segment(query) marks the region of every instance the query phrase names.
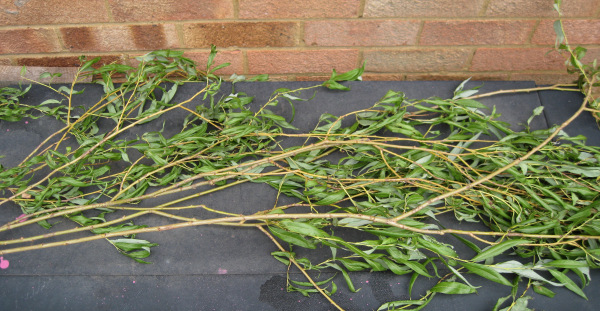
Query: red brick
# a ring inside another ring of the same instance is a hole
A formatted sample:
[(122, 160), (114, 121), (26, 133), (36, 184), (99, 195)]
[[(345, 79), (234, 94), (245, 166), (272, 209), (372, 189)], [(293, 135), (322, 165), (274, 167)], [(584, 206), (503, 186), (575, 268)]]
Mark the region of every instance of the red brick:
[(61, 50), (57, 35), (52, 29), (30, 28), (21, 29), (0, 30), (0, 50), (0, 54), (10, 54), (33, 53), (42, 53), (57, 52)]
[[(81, 63), (78, 56), (72, 55), (74, 56), (53, 56), (31, 57), (19, 57), (14, 60), (15, 64), (20, 66), (37, 67), (79, 67)], [(86, 60), (91, 60), (97, 57), (100, 57), (100, 61), (95, 64), (94, 67), (97, 68), (103, 65), (109, 64), (114, 62), (123, 63), (125, 62), (125, 55), (104, 55), (100, 56), (96, 55), (86, 55)]]
[(234, 46), (241, 47), (287, 47), (299, 45), (298, 34), (300, 30), (300, 24), (293, 22), (224, 22), (220, 23), (201, 23), (185, 24), (184, 29), (185, 45), (189, 48), (205, 48), (213, 44), (219, 47), (230, 47)]
[(330, 77), (332, 75), (299, 75), (301, 76), (296, 76), (295, 82), (296, 81), (321, 81), (319, 82), (327, 81)]
[(485, 0), (394, 0), (371, 0), (366, 2), (364, 13), (364, 17), (455, 17), (471, 17), (478, 16), (483, 7)]
[(556, 52), (547, 53), (552, 50), (548, 48), (480, 48), (476, 50), (472, 63), (471, 70), (476, 71), (512, 71), (535, 70), (560, 70), (565, 68), (564, 63), (564, 56), (560, 55)]
[(285, 18), (338, 18), (357, 17), (360, 3), (360, 0), (330, 0), (326, 1), (320, 0), (304, 0), (300, 1), (296, 0), (239, 0), (239, 18), (244, 19), (262, 19)]
[(472, 81), (499, 81), (508, 80), (510, 74), (478, 73), (464, 72), (466, 73), (454, 73), (440, 74), (436, 73), (424, 74), (406, 74), (406, 81), (463, 81), (467, 79), (471, 78)]
[(44, 0), (42, 1), (4, 1), (0, 2), (0, 8), (4, 11), (0, 15), (0, 25), (29, 25), (82, 23), (90, 23), (109, 22), (108, 14), (103, 0), (68, 1), (62, 0)]
[[(214, 63), (213, 67), (225, 63), (230, 63), (230, 65), (215, 72), (215, 74), (220, 75), (230, 75), (234, 73), (239, 74), (244, 74), (243, 61), (243, 55), (241, 51), (219, 51), (214, 59)], [(201, 70), (205, 70), (208, 57), (210, 53), (208, 52), (186, 52), (184, 56), (193, 60), (197, 63), (197, 68)]]
[(92, 51), (96, 52), (103, 51), (151, 50), (175, 48), (179, 47), (175, 25), (169, 24), (153, 25), (102, 26), (84, 27), (65, 27), (60, 29), (65, 47), (71, 51)]
[[(486, 13), (487, 16), (518, 17), (558, 17), (558, 13), (553, 9), (553, 1), (549, 0), (491, 0)], [(600, 4), (600, 2), (596, 0), (567, 0), (562, 2), (561, 9), (564, 15), (572, 17), (577, 16), (585, 17), (586, 16), (593, 16)]]
[(525, 44), (535, 24), (535, 21), (505, 21), (426, 21), (423, 28), (419, 42), (420, 45), (494, 45)]
[(120, 22), (145, 21), (164, 21), (187, 20), (210, 19), (222, 19), (233, 18), (233, 1), (229, 0), (205, 0), (201, 1), (195, 0), (179, 0), (175, 1), (153, 0), (146, 0), (142, 1), (136, 0), (109, 0), (109, 5), (115, 21)]
[(416, 21), (369, 20), (353, 21), (337, 21), (325, 20), (323, 21), (307, 21), (305, 24), (305, 44), (315, 46), (390, 46), (415, 45), (420, 22)]
[(365, 81), (404, 81), (406, 76), (407, 75), (401, 74), (378, 74), (366, 73), (362, 75), (362, 79)]
[(570, 75), (566, 72), (561, 74), (559, 73), (512, 73), (510, 79), (510, 80), (515, 81), (535, 81), (539, 85), (549, 85), (561, 83), (572, 83), (578, 78), (574, 75)]
[(590, 63), (594, 61), (595, 59), (600, 61), (600, 48), (587, 48), (587, 51), (585, 56), (582, 61), (585, 63)]
[(308, 50), (296, 51), (278, 50), (274, 51), (266, 50), (253, 50), (247, 52), (248, 66), (248, 70), (250, 74), (282, 74), (305, 73), (328, 74), (334, 69), (339, 72), (351, 70), (355, 68), (358, 63), (358, 51), (353, 49), (336, 49), (334, 50)]
[[(281, 81), (296, 81), (296, 76), (294, 75), (284, 75), (270, 74), (268, 78), (268, 81), (272, 82)], [(253, 76), (248, 76), (248, 78), (251, 78)]]
[[(600, 20), (595, 19), (593, 20), (563, 20), (564, 31), (570, 44), (600, 44)], [(532, 39), (532, 43), (537, 44), (541, 44), (554, 45), (556, 38), (556, 34), (553, 27), (553, 21), (549, 20), (545, 20), (540, 23), (536, 30)]]
[(373, 50), (364, 52), (364, 58), (366, 62), (366, 71), (370, 73), (382, 73), (429, 72), (452, 71), (459, 71), (464, 68), (471, 53), (470, 49), (413, 49), (389, 50)]
[[(27, 67), (24, 76), (21, 76), (21, 66), (0, 66), (0, 73), (3, 78), (1, 83), (11, 82), (16, 83), (32, 83), (24, 79), (25, 78), (43, 83), (71, 83), (75, 78), (78, 67)], [(40, 75), (48, 72), (51, 73), (60, 73), (61, 77), (44, 78), (40, 80)], [(91, 82), (91, 77), (80, 77), (78, 77), (78, 82)]]

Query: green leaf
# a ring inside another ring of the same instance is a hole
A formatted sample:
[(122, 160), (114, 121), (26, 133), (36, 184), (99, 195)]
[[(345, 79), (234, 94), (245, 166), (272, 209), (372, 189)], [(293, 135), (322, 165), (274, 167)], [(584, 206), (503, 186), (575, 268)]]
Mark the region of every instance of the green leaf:
[(330, 205), (338, 202), (344, 198), (346, 197), (346, 193), (344, 190), (340, 190), (332, 193), (327, 193), (327, 195), (320, 200), (314, 203), (316, 205)]
[(458, 257), (457, 253), (452, 249), (444, 245), (429, 241), (423, 238), (419, 238), (418, 243), (423, 246), (423, 247), (440, 255), (453, 258)]
[(419, 274), (428, 278), (434, 277), (428, 273), (428, 272), (425, 266), (422, 264), (416, 261), (406, 260), (398, 258), (395, 259), (400, 263), (405, 265), (415, 272)]
[(319, 229), (312, 225), (307, 223), (294, 221), (280, 221), (281, 226), (290, 231), (310, 236), (317, 237), (329, 238), (331, 236), (323, 230)]
[(342, 273), (345, 280), (350, 291), (355, 293), (356, 292), (357, 292), (361, 289), (355, 289), (355, 288), (350, 278), (350, 277), (346, 271), (342, 269), (339, 270), (342, 272)]
[(549, 289), (541, 285), (533, 285), (533, 289), (536, 293), (552, 298), (555, 296), (555, 293)]
[[(502, 263), (496, 264), (491, 267), (499, 273), (514, 273), (520, 276), (528, 278), (534, 280), (545, 282), (551, 284), (555, 286), (561, 286), (561, 283), (552, 282), (543, 277), (534, 271), (534, 269), (529, 265), (525, 265), (519, 262), (514, 260), (510, 260)], [(519, 278), (515, 277), (515, 282)], [(514, 286), (518, 286), (514, 283), (513, 284)]]
[(133, 239), (118, 239), (116, 240), (109, 240), (111, 243), (120, 249), (127, 252), (139, 249), (143, 247), (151, 247), (159, 245), (155, 243), (151, 243), (145, 240)]
[(347, 91), (351, 89), (335, 81), (331, 80), (324, 82), (323, 85), (324, 86), (330, 89), (336, 90), (340, 90)]
[(567, 288), (585, 299), (588, 300), (588, 299), (584, 292), (576, 285), (574, 281), (571, 280), (568, 276), (561, 272), (560, 271), (552, 269), (548, 271), (561, 283)]
[(477, 290), (464, 284), (456, 282), (441, 282), (436, 285), (430, 290), (431, 292), (447, 294), (469, 294), (476, 293)]
[(398, 301), (394, 301), (385, 303), (380, 306), (377, 310), (377, 311), (388, 310), (401, 306), (420, 306), (426, 303), (426, 301), (422, 300), (400, 300)]
[(473, 108), (487, 109), (488, 107), (485, 105), (477, 101), (470, 99), (458, 99), (460, 100), (456, 100), (455, 103), (460, 106), (466, 107)]
[(387, 266), (389, 270), (398, 275), (402, 275), (413, 272), (413, 270), (408, 269), (404, 269), (394, 262), (384, 257), (382, 259)]
[(412, 290), (417, 279), (419, 275), (419, 274), (415, 272), (411, 276), (411, 278), (409, 282), (409, 297), (412, 296)]
[(498, 310), (505, 301), (511, 298), (510, 294), (509, 296), (502, 297), (498, 299), (493, 309), (491, 310), (495, 311), (499, 311)]
[(472, 261), (477, 262), (485, 260), (496, 256), (511, 248), (523, 244), (527, 244), (532, 242), (528, 240), (518, 239), (513, 240), (508, 240), (485, 249), (480, 253), (474, 257), (473, 257)]
[(573, 269), (580, 268), (589, 267), (588, 263), (584, 261), (566, 260), (555, 260), (553, 261), (544, 263), (544, 266), (548, 266), (552, 267), (563, 268)]
[(348, 227), (352, 227), (356, 228), (367, 225), (372, 223), (372, 221), (363, 219), (351, 218), (344, 218), (338, 221), (338, 225)]
[(370, 268), (370, 265), (367, 263), (346, 258), (337, 258), (337, 260), (343, 264), (349, 271), (362, 271), (362, 270)]
[(499, 311), (533, 311), (533, 310), (527, 307), (528, 303), (528, 300), (532, 298), (529, 296), (524, 296), (526, 297), (521, 297), (516, 300), (513, 305), (512, 305), (501, 310)]
[[(309, 282), (304, 282), (291, 280), (293, 283), (299, 286), (313, 287), (313, 284)], [(323, 285), (331, 281), (335, 276), (335, 275), (323, 281), (315, 281), (315, 284), (319, 286)]]
[(315, 249), (316, 247), (313, 243), (305, 238), (299, 234), (274, 227), (269, 227), (270, 231), (276, 236), (282, 240), (291, 244), (311, 249)]
[(71, 177), (58, 177), (57, 180), (71, 186), (78, 187), (85, 187), (89, 185), (89, 184), (85, 182), (79, 181)]
[[(558, 20), (553, 23), (553, 27), (556, 34), (555, 48), (556, 47), (557, 47), (564, 42), (565, 38), (565, 35), (563, 30), (562, 25), (560, 20)], [(557, 6), (554, 7), (557, 8)]]
[(461, 265), (471, 272), (476, 274), (486, 279), (508, 286), (512, 286), (512, 283), (505, 278), (499, 273), (493, 269), (487, 266), (475, 263), (467, 262), (459, 262), (460, 266)]

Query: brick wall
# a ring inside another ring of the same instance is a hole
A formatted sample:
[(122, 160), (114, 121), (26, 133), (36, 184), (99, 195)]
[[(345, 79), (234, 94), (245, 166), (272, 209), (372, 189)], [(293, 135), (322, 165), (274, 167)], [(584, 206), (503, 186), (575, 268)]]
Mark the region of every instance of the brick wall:
[[(534, 80), (543, 83), (571, 80), (564, 73), (563, 56), (551, 51), (555, 37), (552, 24), (556, 17), (550, 0), (147, 0), (0, 0), (0, 65), (58, 67), (78, 66), (78, 55), (101, 56), (105, 64), (116, 60), (131, 62), (131, 58), (151, 50), (162, 49), (185, 50), (187, 57), (205, 63), (211, 43), (221, 50), (216, 62), (231, 62), (231, 66), (220, 71), (225, 77), (233, 73), (249, 75), (267, 73), (279, 80), (318, 80), (329, 74), (332, 68), (343, 71), (355, 68), (366, 60), (365, 79), (378, 80), (464, 79), (471, 76), (475, 79)], [(590, 59), (600, 56), (600, 0), (563, 0), (566, 31), (572, 43), (588, 47)]]

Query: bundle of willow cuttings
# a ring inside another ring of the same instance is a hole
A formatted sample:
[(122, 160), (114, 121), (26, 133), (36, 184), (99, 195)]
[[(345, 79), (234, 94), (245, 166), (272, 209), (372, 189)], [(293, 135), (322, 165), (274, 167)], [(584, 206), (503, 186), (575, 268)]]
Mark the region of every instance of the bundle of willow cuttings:
[[(55, 118), (65, 125), (49, 136), (15, 167), (2, 167), (0, 174), (1, 204), (18, 206), (24, 215), (0, 227), (0, 234), (22, 226), (41, 225), (51, 230), (55, 218), (65, 218), (77, 223), (78, 227), (42, 235), (0, 240), (0, 256), (24, 251), (105, 239), (123, 254), (143, 264), (156, 243), (138, 238), (139, 234), (193, 226), (218, 225), (254, 227), (268, 235), (280, 250), (271, 254), (285, 265), (296, 266), (309, 280), (289, 282), (288, 290), (322, 294), (335, 306), (336, 285), (331, 279), (315, 283), (306, 270), (338, 271), (353, 292), (353, 271), (382, 271), (411, 277), (408, 292), (421, 277), (438, 279), (437, 283), (420, 299), (388, 302), (379, 309), (406, 308), (413, 310), (423, 308), (437, 294), (470, 294), (478, 291), (466, 278), (469, 273), (516, 289), (522, 280), (538, 294), (553, 296), (550, 286), (563, 286), (586, 299), (583, 289), (590, 281), (590, 270), (600, 265), (600, 185), (600, 147), (586, 146), (584, 137), (569, 137), (563, 130), (577, 115), (598, 105), (590, 93), (597, 75), (581, 65), (582, 50), (563, 49), (572, 54), (571, 64), (581, 72), (580, 88), (554, 86), (539, 89), (574, 91), (583, 90), (585, 98), (579, 110), (565, 122), (549, 129), (513, 131), (509, 124), (499, 121), (494, 107), (486, 107), (476, 99), (494, 94), (480, 94), (460, 83), (452, 98), (408, 99), (402, 91), (389, 91), (369, 107), (343, 115), (323, 114), (311, 132), (298, 132), (292, 120), (272, 112), (273, 105), (299, 105), (301, 93), (325, 87), (342, 92), (348, 88), (339, 82), (360, 79), (363, 68), (340, 74), (334, 71), (329, 81), (298, 90), (279, 89), (258, 109), (249, 109), (253, 97), (235, 90), (235, 83), (244, 78), (235, 76), (232, 93), (221, 96), (222, 80), (213, 73), (223, 66), (213, 66), (214, 46), (205, 70), (200, 70), (179, 51), (156, 51), (138, 58), (138, 68), (116, 64), (94, 67), (98, 60), (84, 61), (72, 85), (53, 89), (63, 100), (50, 99), (35, 106), (19, 105), (19, 99), (28, 89), (4, 88), (1, 95), (0, 120), (15, 121), (27, 117)], [(274, 188), (279, 196), (294, 198), (295, 203), (266, 208), (247, 214), (231, 214), (201, 204), (181, 205), (216, 191), (223, 191), (243, 183), (263, 183)], [(73, 96), (84, 91), (77, 79), (90, 75), (97, 77), (105, 92), (101, 99), (88, 106), (72, 106)], [(187, 115), (179, 133), (165, 138), (160, 131), (163, 114), (182, 109)], [(483, 223), (489, 230), (475, 231), (447, 228), (437, 219), (443, 214), (453, 215), (457, 220)], [(318, 263), (296, 255), (298, 250), (312, 250), (318, 247), (331, 249), (331, 257)], [(177, 103), (172, 100), (180, 85), (192, 82), (202, 86), (196, 94)], [(135, 221), (146, 214), (169, 218), (172, 224), (151, 227)], [(178, 214), (181, 209), (200, 209), (217, 213), (217, 217), (200, 219)], [(361, 232), (361, 241), (345, 239), (342, 228)], [(176, 194), (178, 199), (150, 206), (144, 202)], [(458, 253), (446, 235), (470, 249), (470, 254)], [(299, 145), (285, 146), (281, 142), (286, 136), (303, 141)], [(154, 127), (140, 136), (127, 135), (134, 129)], [(512, 306), (523, 304), (527, 297), (513, 295)], [(85, 238), (68, 238), (76, 232), (90, 232)], [(124, 77), (124, 83), (114, 83), (115, 76)], [(49, 237), (62, 240), (43, 243)], [(508, 298), (501, 297), (498, 306)]]

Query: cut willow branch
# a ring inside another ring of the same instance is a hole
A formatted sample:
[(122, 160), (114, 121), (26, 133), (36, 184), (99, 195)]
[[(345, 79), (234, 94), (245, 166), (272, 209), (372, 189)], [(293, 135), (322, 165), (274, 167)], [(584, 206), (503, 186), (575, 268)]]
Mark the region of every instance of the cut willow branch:
[[(291, 262), (295, 265), (308, 280), (319, 293), (323, 296), (335, 307), (339, 310), (345, 310), (337, 304), (321, 287), (319, 287), (306, 271), (305, 269), (301, 267), (299, 263), (290, 255), (289, 258)], [(260, 225), (256, 227), (267, 236), (277, 247), (280, 251), (288, 253), (276, 239), (267, 231)]]
[[(450, 229), (436, 230), (420, 229), (398, 223), (392, 219), (368, 215), (358, 214), (336, 213), (311, 213), (309, 214), (278, 214), (256, 215), (225, 217), (211, 219), (190, 221), (167, 225), (115, 232), (64, 241), (40, 244), (16, 248), (0, 250), (0, 255), (67, 245), (77, 244), (107, 238), (132, 235), (141, 233), (166, 231), (175, 229), (195, 226), (212, 225), (226, 223), (230, 225), (236, 223), (242, 225), (250, 221), (262, 221), (288, 219), (333, 219), (348, 218), (366, 220), (376, 223), (383, 224), (412, 232), (430, 235), (437, 235), (454, 234), (470, 236), (490, 236), (531, 238), (542, 239), (573, 239), (577, 240), (600, 239), (600, 236), (582, 235), (561, 235), (531, 234), (512, 232), (470, 231)], [(533, 242), (526, 245), (538, 245)], [(569, 241), (563, 243), (569, 243)]]
[(592, 87), (587, 92), (587, 93), (581, 105), (576, 112), (559, 126), (541, 143), (533, 148), (523, 156), (510, 163), (490, 174), (472, 183), (447, 193), (439, 195), (424, 202), (413, 210), (398, 216), (393, 219), (395, 221), (399, 221), (417, 213), (435, 202), (439, 201), (465, 191), (485, 182), (519, 164), (526, 160), (545, 146), (551, 141), (567, 126), (571, 123), (584, 111), (587, 106), (589, 101), (592, 97)]

